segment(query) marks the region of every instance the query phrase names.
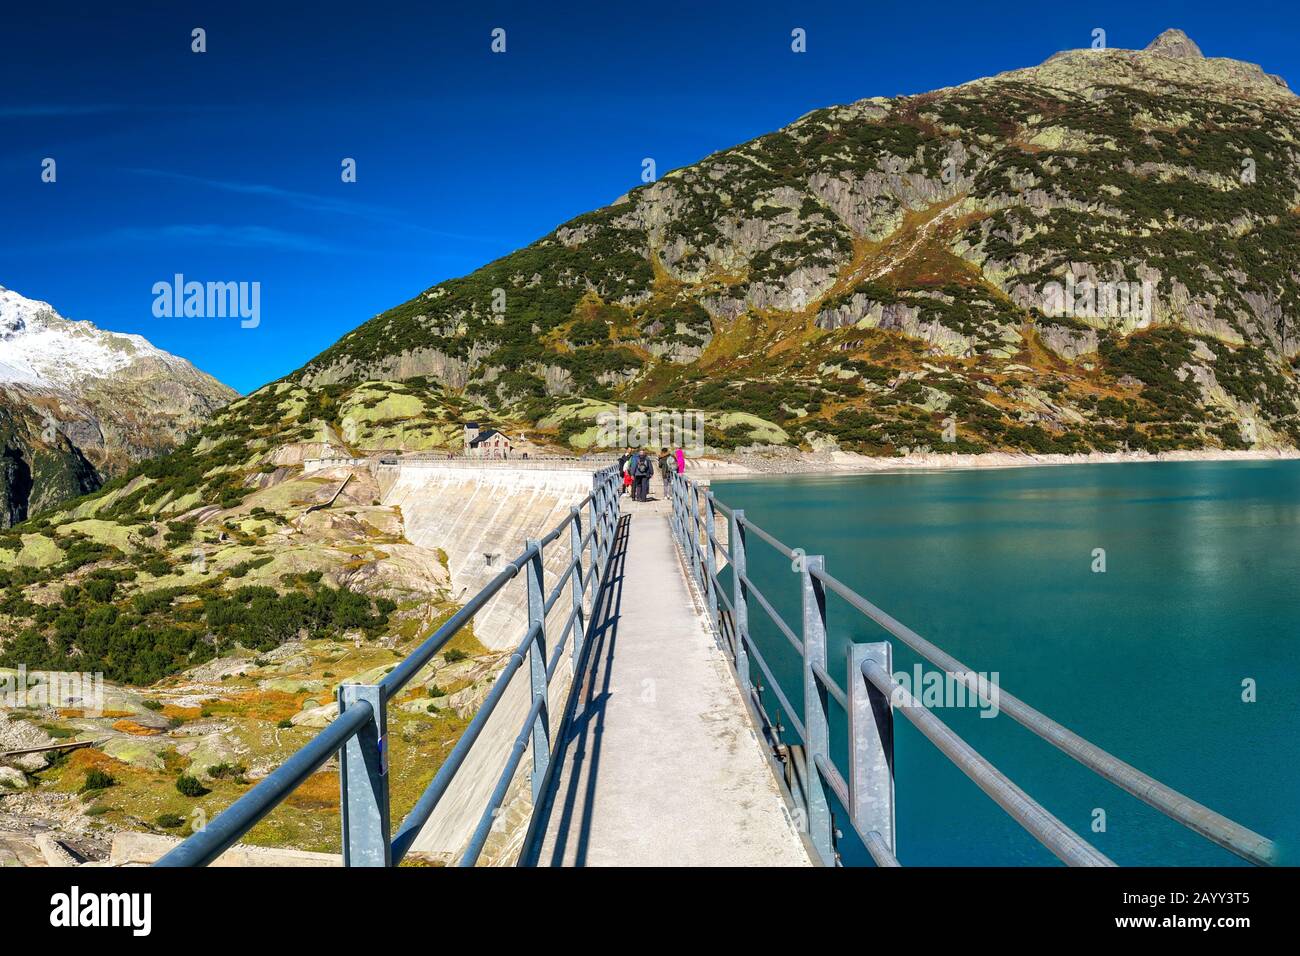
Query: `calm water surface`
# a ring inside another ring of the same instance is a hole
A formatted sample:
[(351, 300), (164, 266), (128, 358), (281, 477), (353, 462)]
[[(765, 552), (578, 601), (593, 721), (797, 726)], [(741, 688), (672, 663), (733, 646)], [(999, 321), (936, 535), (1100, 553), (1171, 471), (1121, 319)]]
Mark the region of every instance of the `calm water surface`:
[[(715, 482), (716, 495), (788, 545), (825, 555), (829, 572), (977, 671), (998, 672), (1002, 687), (1119, 757), (1208, 806), (1274, 839), (1294, 865), (1300, 831), (1300, 461), (1122, 464), (842, 477), (811, 477)], [(1092, 774), (1006, 717), (979, 719), (977, 711), (946, 708), (939, 715), (1033, 797), (1121, 865), (1233, 865), (1242, 862)], [(1057, 862), (900, 717), (896, 745), (898, 853), (904, 865), (1019, 865)], [(786, 561), (751, 535), (750, 562), (753, 579), (798, 632), (798, 582)], [(829, 596), (831, 673), (843, 675), (846, 640), (881, 640), (885, 634), (833, 596)], [(751, 622), (793, 705), (801, 708), (795, 653), (751, 601)], [(832, 701), (833, 743), (843, 769), (843, 715)], [(910, 670), (919, 658), (895, 640), (895, 671)], [(1257, 701), (1242, 702), (1244, 679), (1257, 683)], [(1094, 573), (1094, 550), (1105, 550), (1106, 571)], [(1105, 812), (1105, 832), (1092, 832), (1097, 808)], [(846, 860), (857, 862), (857, 848), (847, 847)]]

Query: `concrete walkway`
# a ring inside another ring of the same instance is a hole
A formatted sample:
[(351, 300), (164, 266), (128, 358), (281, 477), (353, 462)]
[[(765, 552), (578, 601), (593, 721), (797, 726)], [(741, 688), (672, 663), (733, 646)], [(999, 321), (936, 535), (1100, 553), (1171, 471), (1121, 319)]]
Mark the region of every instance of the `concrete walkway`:
[(592, 635), (552, 798), (544, 810), (545, 836), (530, 862), (540, 865), (645, 866), (808, 866), (810, 860), (794, 827), (725, 660), (689, 587), (670, 531), (667, 502), (633, 503), (625, 500), (623, 521), (610, 577)]

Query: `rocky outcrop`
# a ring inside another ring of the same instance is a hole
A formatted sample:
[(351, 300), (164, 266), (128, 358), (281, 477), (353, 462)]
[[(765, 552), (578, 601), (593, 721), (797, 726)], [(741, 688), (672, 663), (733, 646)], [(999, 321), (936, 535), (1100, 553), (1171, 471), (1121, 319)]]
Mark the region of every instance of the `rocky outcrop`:
[[(784, 128), (671, 171), (513, 254), (378, 316), (307, 365), (299, 380), (313, 384), (380, 375), (428, 375), (497, 410), (526, 408), (545, 418), (540, 400), (576, 397), (768, 414), (800, 412), (776, 423), (792, 434), (827, 430), (826, 413), (880, 415), (869, 396), (807, 375), (826, 355), (869, 345), (894, 372), (912, 371), (917, 357), (953, 361), (954, 392), (980, 392), (1012, 362), (1032, 364), (1036, 375), (1059, 375), (1062, 362), (1111, 389), (1126, 375), (1124, 340), (1173, 329), (1181, 349), (1201, 340), (1225, 343), (1286, 395), (1260, 402), (1274, 432), (1300, 442), (1295, 357), (1300, 354), (1300, 272), (1295, 268), (1296, 210), (1300, 208), (1300, 105), (1284, 83), (1249, 62), (1206, 57), (1184, 33), (1170, 29), (1142, 50), (1065, 50), (1039, 65), (916, 96), (878, 97), (812, 111)], [(1149, 408), (1124, 423), (1093, 414), (1063, 426), (1064, 441), (1105, 450), (1136, 440), (1127, 425), (1151, 432), (1152, 450), (1201, 436), (1209, 408)], [(1151, 289), (1140, 311), (1107, 299), (1095, 307), (1048, 308), (1049, 289), (1066, 281)], [(1018, 428), (1016, 409), (981, 405), (978, 443), (1042, 452), (1042, 433)], [(898, 450), (892, 440), (865, 440), (917, 430), (848, 420), (840, 430), (859, 434), (863, 449)], [(1159, 405), (1191, 396), (1150, 390), (1139, 401)], [(908, 340), (891, 349), (868, 332)], [(1096, 395), (1060, 399), (1086, 409)], [(1161, 430), (1177, 417), (1185, 427)]]
[(74, 444), (47, 419), (34, 416), (29, 409), (5, 403), (5, 392), (0, 389), (0, 528), (7, 528), (68, 500), (95, 490), (101, 485), (101, 479), (95, 468)]
[(0, 523), (12, 523), (98, 487), (104, 479), (122, 473), (134, 463), (177, 447), (200, 424), (237, 395), (184, 360), (157, 349), (140, 336), (102, 331), (86, 321), (71, 321), (59, 315), (48, 303), (31, 300), (0, 286), (0, 433), (6, 462), (0, 469)]
[(1085, 355), (1096, 353), (1099, 345), (1099, 337), (1096, 330), (1085, 328), (1081, 329), (1044, 322), (1040, 322), (1037, 326), (1038, 335), (1043, 344), (1055, 354), (1069, 361), (1074, 361)]

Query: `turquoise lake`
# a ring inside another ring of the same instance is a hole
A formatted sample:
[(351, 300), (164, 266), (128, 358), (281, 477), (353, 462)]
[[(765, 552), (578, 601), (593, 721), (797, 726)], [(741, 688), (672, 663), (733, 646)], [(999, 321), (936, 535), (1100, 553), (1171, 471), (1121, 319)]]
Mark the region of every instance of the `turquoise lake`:
[[(1300, 461), (1113, 464), (714, 482), (717, 497), (790, 546), (825, 555), (828, 572), (978, 672), (997, 672), (1001, 687), (1140, 770), (1278, 843), (1283, 863), (1296, 864), (1300, 829)], [(1040, 803), (1120, 865), (1247, 865), (1107, 782), (1004, 716), (982, 720), (975, 709), (947, 707), (935, 713)], [(895, 759), (899, 859), (905, 865), (1049, 865), (1057, 862), (899, 715)], [(798, 634), (800, 620), (798, 580), (787, 561), (751, 534), (749, 542), (751, 577)], [(886, 633), (831, 594), (828, 598), (830, 672), (844, 684), (845, 642), (883, 640)], [(750, 619), (758, 641), (795, 708), (802, 706), (796, 653), (751, 600)], [(832, 740), (837, 764), (844, 769), (844, 714), (832, 700)], [(894, 640), (894, 671), (910, 671), (921, 658)], [(845, 862), (864, 862), (865, 853), (845, 840)], [(1257, 700), (1242, 701), (1246, 680), (1254, 680)], [(1105, 572), (1094, 572), (1096, 549), (1105, 549)], [(1097, 809), (1105, 812), (1105, 832), (1092, 832)]]

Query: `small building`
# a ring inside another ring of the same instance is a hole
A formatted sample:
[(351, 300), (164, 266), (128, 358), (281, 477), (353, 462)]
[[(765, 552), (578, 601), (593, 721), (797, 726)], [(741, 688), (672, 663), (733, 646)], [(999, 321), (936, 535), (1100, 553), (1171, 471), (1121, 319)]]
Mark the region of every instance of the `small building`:
[(510, 456), (511, 442), (506, 434), (496, 429), (480, 429), (478, 422), (467, 422), (464, 426), (464, 451), (467, 456), (492, 459), (505, 459)]

